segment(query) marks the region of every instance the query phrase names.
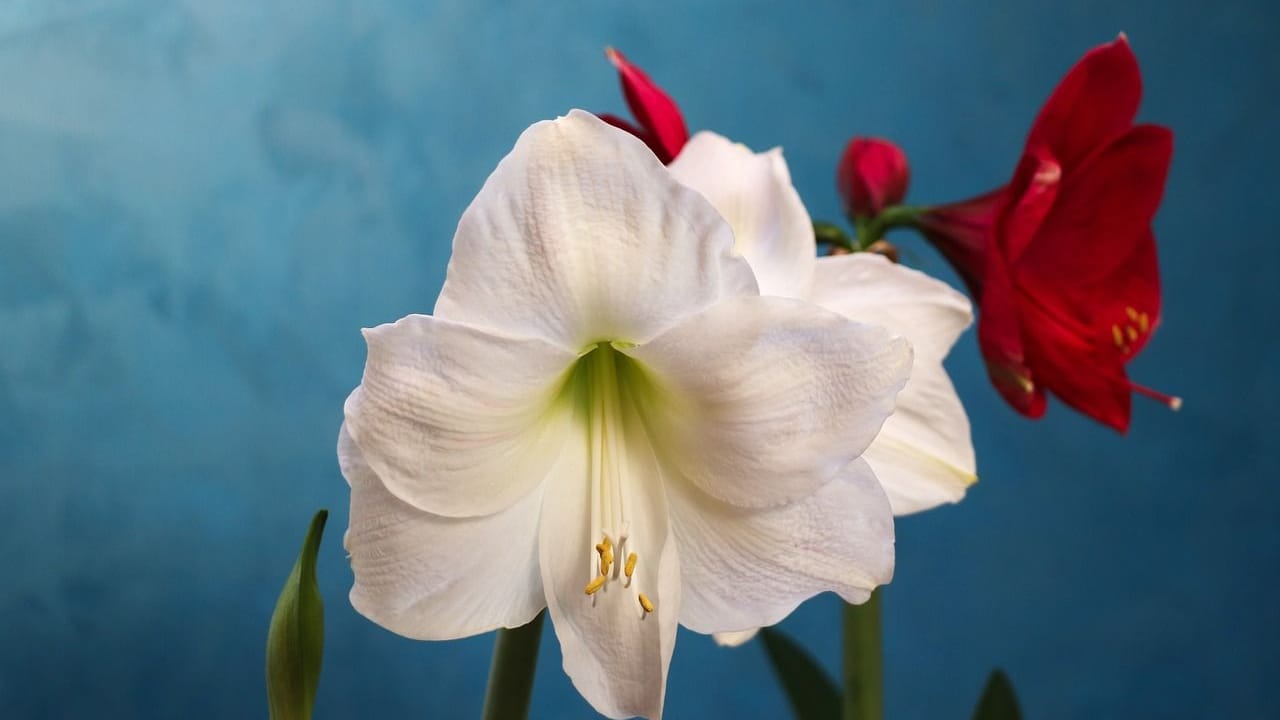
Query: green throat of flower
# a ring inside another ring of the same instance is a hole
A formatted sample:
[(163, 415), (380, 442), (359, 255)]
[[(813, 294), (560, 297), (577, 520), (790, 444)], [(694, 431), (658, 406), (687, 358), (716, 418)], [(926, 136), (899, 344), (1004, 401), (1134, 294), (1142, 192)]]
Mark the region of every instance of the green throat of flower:
[(580, 356), (567, 378), (561, 397), (572, 405), (575, 422), (588, 439), (588, 483), (591, 534), (583, 553), (590, 570), (584, 592), (593, 603), (614, 601), (609, 595), (628, 597), (642, 619), (654, 610), (654, 603), (639, 589), (644, 573), (635, 536), (638, 504), (644, 501), (644, 483), (659, 482), (658, 477), (636, 476), (634, 457), (653, 457), (654, 449), (646, 420), (665, 398), (646, 370), (637, 361), (621, 352), (630, 346), (619, 342), (601, 342), (588, 347)]

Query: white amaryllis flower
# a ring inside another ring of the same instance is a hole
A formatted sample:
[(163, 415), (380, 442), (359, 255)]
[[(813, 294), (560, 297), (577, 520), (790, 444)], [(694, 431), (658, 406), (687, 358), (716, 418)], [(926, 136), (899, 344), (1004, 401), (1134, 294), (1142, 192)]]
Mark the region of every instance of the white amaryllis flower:
[(669, 168), (679, 181), (703, 194), (725, 218), (735, 233), (736, 251), (746, 259), (756, 275), (761, 294), (801, 298), (860, 322), (878, 324), (911, 341), (916, 355), (909, 382), (897, 399), (897, 408), (864, 456), (875, 470), (888, 495), (896, 515), (910, 514), (960, 500), (977, 478), (968, 418), (943, 365), (943, 360), (972, 319), (970, 300), (943, 282), (869, 252), (817, 258), (811, 219), (792, 185), (780, 148), (759, 154), (712, 132), (695, 134)]
[[(757, 154), (714, 133), (701, 132), (691, 139), (668, 169), (684, 184), (702, 193), (723, 215), (735, 232), (736, 248), (755, 271), (762, 294), (805, 299), (857, 321), (879, 324), (911, 341), (916, 355), (909, 382), (897, 398), (897, 408), (864, 455), (882, 484), (897, 516), (960, 500), (975, 478), (975, 460), (967, 416), (942, 363), (958, 336), (972, 321), (969, 299), (942, 282), (868, 252), (818, 258), (811, 220), (793, 187), (780, 149)], [(716, 635), (721, 644), (739, 644), (754, 635), (754, 630)]]
[(893, 526), (888, 500), (861, 455), (889, 415), (912, 361), (908, 344), (889, 333), (799, 300), (760, 296), (751, 268), (734, 251), (732, 230), (704, 198), (676, 182), (640, 141), (578, 110), (529, 128), (498, 166), (460, 221), (445, 283), (432, 316), (412, 315), (365, 332), (369, 354), (362, 382), (347, 400), (337, 454), (352, 491), (351, 524), (345, 540), (356, 579), (350, 599), (360, 613), (394, 632), (420, 639), (450, 639), (525, 624), (547, 606), (562, 649), (565, 669), (587, 701), (609, 717), (660, 716), (677, 623), (704, 634), (775, 623), (815, 593), (830, 590), (859, 603), (893, 574)]

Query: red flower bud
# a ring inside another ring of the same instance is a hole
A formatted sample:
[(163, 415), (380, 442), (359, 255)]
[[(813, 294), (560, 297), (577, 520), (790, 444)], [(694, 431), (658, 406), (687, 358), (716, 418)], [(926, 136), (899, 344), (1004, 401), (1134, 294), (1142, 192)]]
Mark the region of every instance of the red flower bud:
[(665, 165), (670, 163), (682, 149), (689, 136), (683, 117), (678, 107), (666, 92), (649, 78), (641, 69), (631, 63), (619, 52), (612, 48), (606, 48), (606, 56), (618, 70), (625, 99), (639, 126), (612, 114), (600, 114), (601, 119), (636, 136), (645, 142)]
[(840, 161), (837, 172), (837, 188), (842, 200), (845, 214), (850, 217), (875, 217), (886, 207), (900, 204), (905, 197), (909, 181), (909, 167), (905, 153), (893, 143), (884, 139), (855, 137), (848, 144)]
[(1062, 80), (1033, 124), (1020, 162), (1008, 186), (973, 200), (934, 208), (918, 221), (924, 234), (950, 260), (980, 303), (979, 342), (993, 383), (1009, 404), (1025, 416), (1040, 417), (1046, 410), (1046, 390), (1079, 411), (1122, 432), (1128, 428), (1132, 392), (1155, 398), (1177, 410), (1180, 400), (1129, 382), (1124, 366), (1144, 347), (1160, 319), (1160, 284), (1151, 222), (1162, 196), (1172, 150), (1172, 134), (1165, 127), (1132, 124), (1141, 96), (1141, 79), (1136, 59), (1124, 36), (1089, 52)]

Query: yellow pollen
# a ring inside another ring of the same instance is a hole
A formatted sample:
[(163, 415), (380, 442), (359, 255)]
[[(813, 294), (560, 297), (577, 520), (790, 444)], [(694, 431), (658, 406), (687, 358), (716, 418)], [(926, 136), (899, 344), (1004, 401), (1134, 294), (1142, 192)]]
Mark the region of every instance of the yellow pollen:
[(600, 555), (599, 566), (601, 576), (607, 576), (608, 575), (614, 559), (613, 554), (611, 550), (607, 550)]
[(1124, 343), (1122, 333), (1118, 325), (1113, 325), (1111, 329), (1114, 342), (1117, 347), (1123, 347)]
[(624, 569), (624, 574), (627, 579), (630, 580), (634, 572), (638, 559), (637, 553), (631, 552), (626, 559)]
[(585, 594), (589, 596), (594, 594), (602, 588), (607, 578), (602, 574), (590, 581), (585, 588)]
[(1147, 332), (1150, 327), (1150, 319), (1147, 313), (1144, 312), (1139, 314), (1138, 319), (1139, 326), (1142, 332)]
[(1130, 306), (1125, 308), (1125, 312), (1129, 319), (1136, 322), (1138, 320), (1139, 314), (1134, 307)]
[(1136, 329), (1132, 326), (1126, 326), (1127, 335), (1130, 341), (1136, 341), (1138, 337), (1138, 333)]
[(654, 605), (644, 593), (638, 593), (638, 599), (640, 604), (646, 614), (654, 612)]

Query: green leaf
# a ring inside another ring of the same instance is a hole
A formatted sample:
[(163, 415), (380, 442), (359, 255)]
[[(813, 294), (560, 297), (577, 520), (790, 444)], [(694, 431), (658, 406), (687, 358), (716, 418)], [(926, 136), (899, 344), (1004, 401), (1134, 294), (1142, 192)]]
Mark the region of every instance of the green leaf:
[(310, 720), (320, 673), (323, 650), (323, 604), (316, 580), (316, 558), (328, 513), (322, 509), (313, 518), (296, 562), (279, 596), (268, 631), (266, 654), (266, 681), (270, 720)]
[(787, 695), (795, 717), (799, 720), (836, 720), (841, 717), (841, 698), (836, 686), (810, 654), (797, 643), (780, 631), (769, 628), (762, 628), (761, 635), (769, 660)]
[(998, 668), (993, 670), (989, 677), (973, 716), (973, 720), (1021, 720), (1021, 715), (1013, 688), (1006, 674)]

